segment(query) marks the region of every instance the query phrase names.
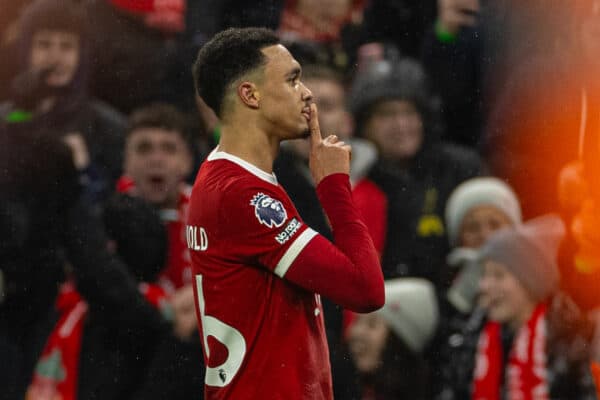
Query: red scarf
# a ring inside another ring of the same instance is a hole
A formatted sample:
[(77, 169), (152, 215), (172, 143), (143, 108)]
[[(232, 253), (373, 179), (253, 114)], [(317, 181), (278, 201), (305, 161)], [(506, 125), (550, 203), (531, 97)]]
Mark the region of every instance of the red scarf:
[[(161, 210), (161, 217), (167, 226), (169, 241), (169, 248), (167, 261), (165, 266), (159, 276), (159, 284), (170, 293), (192, 282), (191, 260), (186, 239), (185, 224), (191, 193), (191, 187), (187, 185), (183, 185), (180, 193), (177, 210)], [(129, 177), (122, 176), (117, 183), (117, 192), (135, 195), (135, 184)]]
[[(60, 314), (60, 318), (48, 339), (36, 366), (31, 383), (27, 391), (26, 400), (75, 400), (77, 396), (77, 390), (78, 370), (81, 346), (81, 342), (88, 305), (81, 297), (72, 282), (67, 282), (61, 286), (56, 303), (56, 307)], [(140, 284), (140, 290), (149, 302), (156, 307), (163, 310), (169, 305), (166, 301), (166, 293), (156, 285)]]
[(502, 378), (505, 375), (506, 383), (507, 400), (547, 400), (549, 396), (549, 386), (547, 381), (546, 358), (545, 346), (546, 342), (546, 328), (545, 317), (547, 306), (541, 302), (535, 309), (527, 323), (519, 329), (515, 337), (508, 359), (506, 369), (503, 365), (503, 351), (501, 337), (501, 325), (495, 322), (488, 322), (484, 328), (479, 340), (474, 374), (473, 395), (472, 400), (501, 400), (501, 395), (500, 391)]

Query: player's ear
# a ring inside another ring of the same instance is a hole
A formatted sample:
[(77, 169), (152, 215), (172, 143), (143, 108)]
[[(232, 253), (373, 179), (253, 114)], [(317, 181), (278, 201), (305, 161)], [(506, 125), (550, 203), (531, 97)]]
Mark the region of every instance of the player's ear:
[(238, 95), (244, 104), (253, 109), (258, 109), (260, 104), (260, 94), (255, 84), (247, 81), (243, 81), (238, 87)]

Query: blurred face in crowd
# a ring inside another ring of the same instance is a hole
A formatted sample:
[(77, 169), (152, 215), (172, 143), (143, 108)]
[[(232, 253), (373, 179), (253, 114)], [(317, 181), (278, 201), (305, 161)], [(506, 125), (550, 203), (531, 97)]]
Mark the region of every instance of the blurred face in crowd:
[(344, 88), (341, 83), (326, 79), (309, 78), (311, 79), (305, 79), (305, 84), (311, 90), (314, 100), (318, 107), (320, 128), (324, 135), (335, 134), (339, 136), (342, 140), (346, 140), (350, 138), (352, 134), (352, 124), (351, 117), (345, 106), (346, 97)]
[(178, 132), (166, 130), (162, 128), (145, 127), (136, 129), (128, 136), (125, 153), (125, 174), (133, 180), (138, 195), (151, 203), (161, 207), (175, 208), (178, 202), (180, 186), (191, 170), (191, 155), (184, 139)]
[(293, 139), (307, 137), (309, 132), (308, 123), (310, 116), (310, 110), (309, 105), (312, 99), (312, 93), (301, 80), (301, 69), (299, 64), (284, 46), (280, 45), (265, 47), (262, 51), (266, 57), (266, 63), (262, 72), (262, 77), (258, 79), (256, 85), (259, 96), (259, 104), (264, 130), (270, 132), (276, 132), (278, 140)]
[(462, 221), (459, 233), (459, 241), (461, 247), (472, 248), (477, 248), (481, 246), (491, 234), (497, 230), (512, 224), (510, 220), (506, 214), (494, 206), (482, 205), (470, 209), (465, 216)]
[(389, 335), (390, 331), (384, 318), (374, 312), (369, 314), (357, 314), (356, 318), (349, 327), (348, 338), (349, 348), (355, 365), (359, 372), (364, 373), (374, 372), (380, 365), (382, 360), (383, 351)]
[(423, 125), (421, 117), (417, 109), (411, 102), (403, 100), (384, 100), (374, 105), (370, 112), (364, 128), (365, 137), (373, 141), (378, 147), (383, 158), (399, 162), (407, 161), (413, 158), (419, 150), (422, 144), (423, 138)]
[(483, 275), (480, 282), (480, 291), (486, 300), (485, 307), (489, 318), (494, 321), (508, 325), (515, 329), (519, 328), (529, 317), (533, 311), (535, 303), (524, 287), (510, 271), (507, 267), (502, 264), (489, 260), (484, 263), (484, 268)]
[[(328, 79), (312, 78), (308, 78), (303, 81), (313, 94), (313, 99), (318, 108), (319, 120), (320, 128), (324, 136), (331, 134), (335, 134), (343, 140), (349, 139), (352, 134), (352, 120), (350, 115), (345, 108), (345, 93), (344, 88), (341, 83)], [(296, 140), (290, 143), (298, 154), (307, 159), (310, 147), (308, 140)]]
[(30, 67), (35, 70), (52, 69), (47, 78), (46, 83), (52, 87), (62, 87), (70, 83), (78, 67), (80, 58), (80, 50), (79, 35), (64, 31), (40, 30), (33, 35), (31, 48), (30, 61)]

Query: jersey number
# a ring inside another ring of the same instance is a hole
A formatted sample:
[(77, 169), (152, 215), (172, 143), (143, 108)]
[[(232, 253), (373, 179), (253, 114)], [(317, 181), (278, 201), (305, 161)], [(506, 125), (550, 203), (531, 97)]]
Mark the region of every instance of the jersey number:
[(203, 293), (202, 280), (202, 275), (196, 275), (196, 279), (197, 295), (199, 306), (203, 336), (203, 341), (206, 354), (208, 359), (210, 359), (210, 350), (208, 346), (208, 336), (212, 336), (227, 348), (228, 352), (228, 357), (220, 366), (206, 368), (205, 384), (210, 386), (223, 387), (229, 384), (239, 371), (246, 352), (246, 345), (245, 340), (241, 333), (236, 329), (205, 313), (205, 301)]

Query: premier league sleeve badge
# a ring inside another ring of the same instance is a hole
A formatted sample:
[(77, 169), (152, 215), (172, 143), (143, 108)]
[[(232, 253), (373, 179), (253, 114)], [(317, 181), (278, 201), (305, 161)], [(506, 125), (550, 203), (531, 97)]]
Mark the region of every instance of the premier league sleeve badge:
[(270, 228), (277, 227), (275, 228), (281, 227), (287, 218), (287, 213), (283, 205), (280, 201), (273, 198), (263, 193), (256, 193), (250, 202), (250, 206), (254, 206), (255, 215), (259, 222)]

